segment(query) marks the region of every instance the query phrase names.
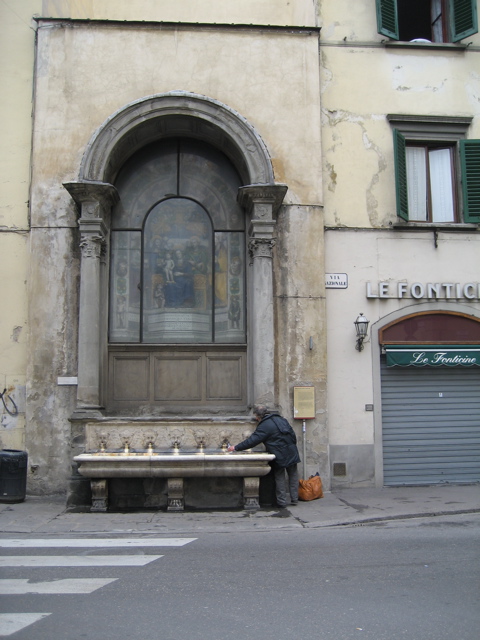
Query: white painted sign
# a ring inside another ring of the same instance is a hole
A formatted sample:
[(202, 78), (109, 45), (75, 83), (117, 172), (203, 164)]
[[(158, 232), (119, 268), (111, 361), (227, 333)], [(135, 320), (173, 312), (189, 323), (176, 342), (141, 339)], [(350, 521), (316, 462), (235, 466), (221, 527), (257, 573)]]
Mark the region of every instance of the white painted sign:
[(405, 298), (420, 299), (455, 299), (480, 300), (480, 283), (468, 283), (464, 284), (458, 283), (421, 283), (419, 282), (409, 283), (405, 281), (394, 282), (385, 281), (376, 283), (366, 282), (366, 297), (370, 299), (374, 298), (385, 299), (401, 299)]
[(78, 378), (76, 377), (58, 377), (57, 380), (57, 384), (66, 386), (73, 385), (77, 385), (78, 383)]
[(325, 273), (325, 284), (326, 288), (335, 289), (344, 289), (348, 288), (348, 275), (345, 273)]

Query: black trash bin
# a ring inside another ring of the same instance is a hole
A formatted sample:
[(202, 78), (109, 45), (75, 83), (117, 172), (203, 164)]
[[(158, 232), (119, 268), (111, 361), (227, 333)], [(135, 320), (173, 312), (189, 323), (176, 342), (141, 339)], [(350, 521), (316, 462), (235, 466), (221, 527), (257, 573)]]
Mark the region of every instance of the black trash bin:
[(27, 468), (28, 454), (24, 451), (8, 449), (0, 450), (0, 503), (13, 503), (25, 501), (26, 492)]

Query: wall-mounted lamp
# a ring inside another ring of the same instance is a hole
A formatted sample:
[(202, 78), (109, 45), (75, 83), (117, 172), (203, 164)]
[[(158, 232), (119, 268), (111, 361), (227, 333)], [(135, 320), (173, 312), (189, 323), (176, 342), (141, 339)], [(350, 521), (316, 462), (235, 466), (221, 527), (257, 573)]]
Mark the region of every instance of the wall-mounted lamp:
[(363, 342), (367, 335), (369, 323), (368, 319), (361, 312), (354, 322), (357, 337), (356, 346), (355, 348), (359, 351), (363, 351)]

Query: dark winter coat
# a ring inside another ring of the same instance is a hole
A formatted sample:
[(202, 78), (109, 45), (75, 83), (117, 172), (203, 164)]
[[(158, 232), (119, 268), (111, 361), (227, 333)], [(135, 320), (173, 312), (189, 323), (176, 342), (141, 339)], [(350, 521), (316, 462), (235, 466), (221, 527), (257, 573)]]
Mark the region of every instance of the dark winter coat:
[(256, 429), (250, 437), (235, 446), (235, 450), (240, 451), (252, 448), (263, 442), (268, 453), (275, 454), (274, 467), (285, 468), (300, 462), (300, 458), (296, 444), (297, 440), (294, 430), (285, 418), (275, 414), (267, 414), (258, 424)]

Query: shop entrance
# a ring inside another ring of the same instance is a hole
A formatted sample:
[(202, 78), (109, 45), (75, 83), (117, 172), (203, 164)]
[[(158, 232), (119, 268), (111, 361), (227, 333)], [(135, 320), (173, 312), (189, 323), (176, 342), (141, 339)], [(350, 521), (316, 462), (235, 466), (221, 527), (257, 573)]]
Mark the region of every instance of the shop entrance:
[(382, 416), (384, 484), (388, 486), (444, 483), (471, 483), (480, 481), (480, 367), (474, 367), (387, 367), (383, 361), (381, 370), (382, 382)]

